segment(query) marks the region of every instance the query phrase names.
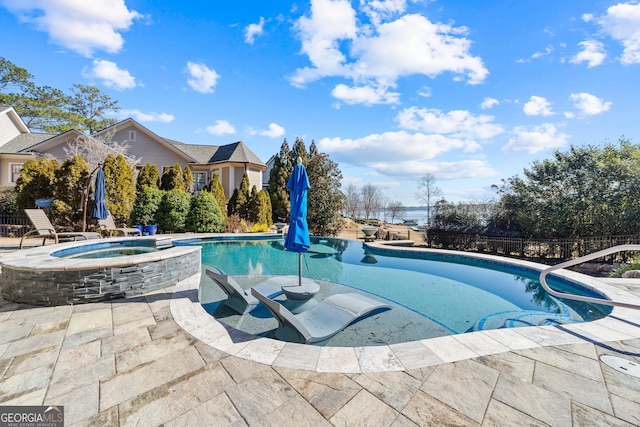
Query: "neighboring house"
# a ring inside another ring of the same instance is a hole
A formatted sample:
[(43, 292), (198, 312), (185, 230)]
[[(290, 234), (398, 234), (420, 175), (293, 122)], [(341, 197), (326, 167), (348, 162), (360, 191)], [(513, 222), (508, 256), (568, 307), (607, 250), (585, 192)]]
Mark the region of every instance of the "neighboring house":
[[(258, 190), (262, 190), (263, 174), (268, 168), (242, 141), (220, 146), (188, 144), (160, 137), (133, 119), (127, 119), (91, 136), (98, 137), (108, 134), (111, 140), (128, 146), (127, 154), (140, 160), (139, 168), (149, 164), (155, 164), (161, 173), (166, 168), (178, 163), (184, 169), (188, 165), (193, 175), (197, 192), (209, 183), (214, 174), (218, 175), (228, 199), (240, 185), (243, 175), (247, 172), (251, 186), (255, 185)], [(0, 107), (0, 185), (14, 185), (24, 161), (48, 154), (63, 162), (66, 157), (65, 148), (83, 133), (73, 130), (58, 135), (44, 134), (34, 134), (29, 131), (12, 107)]]

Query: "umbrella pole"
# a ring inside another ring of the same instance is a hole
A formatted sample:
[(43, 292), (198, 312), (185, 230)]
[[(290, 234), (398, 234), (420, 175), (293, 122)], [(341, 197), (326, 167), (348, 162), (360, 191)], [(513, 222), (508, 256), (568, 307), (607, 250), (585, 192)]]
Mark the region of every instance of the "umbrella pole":
[(299, 263), (298, 261), (299, 267), (299, 286), (302, 286), (302, 274), (301, 272), (302, 266), (301, 262), (302, 254), (300, 251), (299, 256)]

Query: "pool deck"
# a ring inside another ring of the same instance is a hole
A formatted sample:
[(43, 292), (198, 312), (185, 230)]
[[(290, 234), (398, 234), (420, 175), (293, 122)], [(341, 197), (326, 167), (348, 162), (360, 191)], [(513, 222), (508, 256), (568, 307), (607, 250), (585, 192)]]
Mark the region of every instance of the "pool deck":
[[(479, 333), (423, 341), (419, 352), (411, 345), (394, 349), (386, 360), (370, 350), (353, 351), (355, 358), (333, 354), (325, 358), (322, 348), (296, 345), (278, 345), (267, 339), (255, 340), (233, 332), (216, 330), (200, 322), (194, 290), (199, 278), (192, 277), (171, 288), (130, 299), (82, 305), (57, 307), (29, 307), (0, 300), (0, 405), (64, 405), (66, 425), (238, 425), (382, 426), (477, 425), (575, 425), (640, 425), (640, 378), (616, 371), (598, 360), (602, 354), (616, 355), (640, 365), (640, 311), (622, 310), (620, 320), (610, 319), (596, 327), (569, 329), (563, 327), (521, 328), (502, 332), (503, 336)], [(632, 280), (607, 282), (640, 298), (640, 284)], [(18, 246), (1, 240), (0, 253), (9, 253)]]

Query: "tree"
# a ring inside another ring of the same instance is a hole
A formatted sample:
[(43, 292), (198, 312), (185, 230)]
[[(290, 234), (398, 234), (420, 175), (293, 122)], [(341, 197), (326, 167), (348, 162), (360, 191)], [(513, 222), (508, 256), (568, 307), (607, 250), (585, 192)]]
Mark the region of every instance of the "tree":
[(416, 193), (416, 197), (422, 204), (426, 206), (427, 214), (427, 219), (426, 224), (428, 228), (431, 224), (431, 205), (437, 198), (442, 196), (442, 192), (440, 188), (436, 186), (436, 179), (433, 174), (427, 173), (418, 181), (418, 192)]
[(403, 205), (402, 202), (396, 201), (392, 201), (388, 203), (387, 208), (391, 217), (391, 222), (394, 223), (396, 217), (397, 218), (401, 218), (405, 210)]
[(505, 181), (499, 190), (500, 198), (498, 212), (510, 219), (510, 227), (521, 232), (525, 236), (545, 238), (576, 237), (610, 234), (626, 234), (637, 233), (640, 228), (640, 201), (636, 196), (640, 188), (640, 147), (621, 137), (616, 144), (608, 143), (601, 146), (571, 146), (566, 152), (554, 151), (552, 159), (533, 162), (530, 168), (524, 170), (524, 177), (516, 176)]
[(159, 176), (159, 172), (157, 166), (154, 164), (150, 164), (148, 163), (141, 169), (138, 175), (136, 182), (136, 193), (140, 194), (145, 186), (158, 188)]
[(163, 172), (161, 179), (161, 183), (160, 187), (162, 190), (169, 191), (173, 189), (179, 189), (184, 190), (185, 186), (182, 170), (181, 166), (177, 162), (172, 167), (166, 168)]
[(270, 173), (268, 190), (271, 200), (273, 215), (273, 221), (285, 221), (289, 215), (289, 201), (288, 190), (286, 185), (293, 170), (293, 164), (289, 147), (285, 138), (279, 152), (275, 157), (273, 167)]
[(222, 212), (226, 212), (226, 208), (227, 204), (226, 196), (218, 175), (214, 173), (212, 178), (209, 184), (208, 189), (214, 196)]
[(73, 124), (75, 129), (81, 132), (85, 132), (92, 134), (113, 125), (117, 123), (116, 119), (105, 117), (106, 113), (111, 112), (117, 112), (119, 109), (117, 100), (113, 100), (99, 89), (95, 86), (91, 86), (79, 84), (73, 84), (71, 90), (71, 95), (69, 109), (70, 114), (71, 112), (70, 120), (75, 121)]
[(85, 191), (90, 184), (90, 176), (89, 168), (85, 160), (81, 156), (77, 155), (69, 159), (65, 160), (59, 168), (54, 171), (54, 191), (53, 195), (55, 199), (53, 212), (58, 216), (66, 216), (67, 224), (80, 220), (80, 214), (84, 213), (84, 208), (83, 204)]
[(369, 183), (364, 185), (361, 189), (361, 203), (362, 211), (367, 221), (372, 217), (376, 216), (381, 210), (382, 202), (383, 195), (381, 190), (373, 184)]
[(116, 224), (121, 223), (126, 223), (129, 218), (136, 196), (134, 176), (133, 170), (127, 163), (123, 155), (114, 156), (110, 154), (104, 161), (103, 169), (105, 177), (106, 199), (107, 206)]
[(42, 158), (38, 160), (29, 160), (25, 162), (19, 178), (17, 179), (15, 187), (17, 207), (20, 209), (35, 208), (35, 200), (42, 198), (49, 198), (53, 197), (53, 193), (55, 178), (55, 171), (61, 166), (56, 159)]
[(162, 200), (159, 205), (156, 215), (156, 221), (159, 228), (166, 232), (186, 232), (187, 219), (191, 206), (191, 201), (192, 197), (181, 188), (175, 188), (164, 193)]
[(258, 192), (259, 206), (259, 214), (257, 222), (259, 224), (265, 224), (268, 226), (272, 224), (272, 209), (270, 197), (267, 191), (262, 190)]
[(259, 223), (260, 217), (260, 202), (258, 194), (257, 186), (254, 185), (251, 190), (251, 191), (247, 208), (247, 218), (250, 222), (255, 224)]
[(298, 159), (301, 159), (302, 164), (307, 165), (309, 156), (306, 151), (306, 148), (304, 142), (301, 138), (296, 138), (290, 156), (293, 166), (298, 163)]
[(194, 183), (194, 179), (191, 170), (188, 165), (187, 165), (184, 170), (183, 176), (184, 186), (185, 191), (189, 194), (193, 195), (195, 192)]
[(318, 153), (309, 159), (307, 167), (307, 171), (310, 187), (308, 194), (308, 208), (307, 219), (309, 226), (310, 233), (315, 235), (328, 236), (337, 236), (341, 230), (343, 225), (341, 212), (344, 206), (345, 198), (341, 190), (341, 186), (342, 174), (337, 163), (333, 162), (326, 154)]
[(137, 196), (134, 202), (130, 217), (131, 224), (136, 225), (141, 225), (145, 226), (151, 224), (155, 224), (157, 212), (165, 192), (156, 187), (150, 186), (144, 186), (141, 192)]
[(223, 214), (213, 194), (206, 190), (202, 190), (196, 197), (192, 198), (192, 204), (187, 219), (187, 229), (194, 232), (220, 232), (224, 231), (226, 224), (226, 215)]
[(345, 212), (347, 216), (354, 217), (360, 212), (361, 206), (361, 195), (360, 191), (355, 184), (351, 183), (346, 187), (345, 202)]
[(135, 170), (141, 159), (128, 155), (129, 145), (126, 143), (119, 143), (113, 140), (117, 127), (113, 127), (97, 136), (91, 135), (81, 135), (70, 141), (64, 149), (65, 154), (68, 158), (77, 155), (81, 155), (88, 164), (90, 171), (101, 165), (106, 157), (110, 155), (115, 156), (122, 155), (129, 166)]

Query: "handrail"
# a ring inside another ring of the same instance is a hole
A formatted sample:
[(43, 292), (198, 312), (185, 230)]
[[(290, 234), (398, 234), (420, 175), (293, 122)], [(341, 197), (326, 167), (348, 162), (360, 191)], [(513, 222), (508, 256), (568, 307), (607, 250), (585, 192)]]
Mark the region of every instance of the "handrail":
[(591, 303), (620, 307), (635, 309), (640, 309), (640, 305), (627, 303), (623, 302), (570, 294), (556, 291), (550, 288), (546, 282), (545, 278), (550, 272), (568, 267), (615, 253), (623, 251), (640, 251), (640, 245), (630, 244), (625, 245), (619, 245), (561, 263), (543, 270), (540, 274), (540, 282), (546, 292), (555, 297), (568, 299)]

